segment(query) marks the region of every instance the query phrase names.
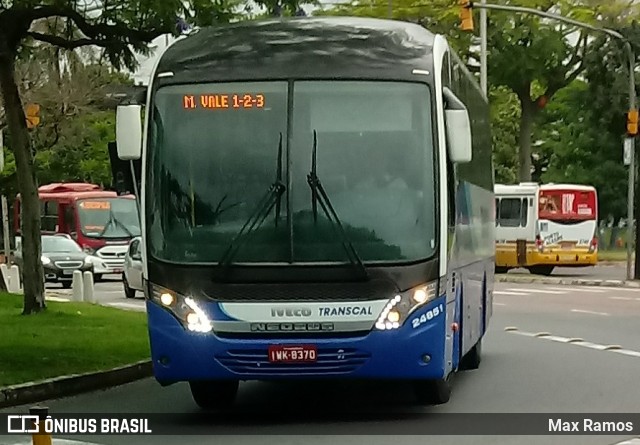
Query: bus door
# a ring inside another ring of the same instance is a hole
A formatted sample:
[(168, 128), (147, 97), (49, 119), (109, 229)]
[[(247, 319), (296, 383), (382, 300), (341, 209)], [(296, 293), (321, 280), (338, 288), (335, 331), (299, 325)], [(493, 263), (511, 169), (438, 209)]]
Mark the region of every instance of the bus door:
[(521, 225), (520, 229), (522, 238), (517, 240), (518, 246), (518, 263), (520, 266), (524, 266), (528, 265), (528, 253), (531, 249), (535, 249), (535, 238), (537, 230), (537, 222), (535, 208), (534, 209), (535, 201), (532, 196), (526, 196), (522, 198), (521, 205)]
[(515, 196), (502, 196), (499, 201), (498, 218), (501, 236), (499, 237), (515, 248), (515, 259), (512, 255), (510, 262), (515, 260), (515, 264), (509, 264), (510, 267), (520, 267), (526, 265), (528, 233), (527, 229), (529, 216), (529, 200), (527, 197)]

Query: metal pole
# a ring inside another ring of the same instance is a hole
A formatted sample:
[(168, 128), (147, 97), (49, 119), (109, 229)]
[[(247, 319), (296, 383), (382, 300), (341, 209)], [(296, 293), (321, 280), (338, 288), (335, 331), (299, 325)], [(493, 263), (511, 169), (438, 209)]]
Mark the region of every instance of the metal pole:
[(5, 258), (5, 263), (10, 265), (10, 258), (11, 254), (10, 243), (9, 222), (8, 207), (6, 195), (2, 195), (1, 198), (2, 215), (3, 231), (3, 235)]
[[(635, 168), (635, 137), (630, 137), (630, 144), (631, 150), (630, 157), (630, 162), (628, 174), (627, 233), (627, 280), (632, 280), (634, 276), (632, 264), (633, 262), (632, 258), (635, 245), (634, 240), (634, 229), (633, 225), (634, 215)], [(625, 40), (625, 47), (629, 60), (629, 110), (636, 110), (635, 71), (635, 55), (631, 44)]]
[[(488, 99), (487, 70), (488, 69), (487, 64), (487, 10), (483, 8), (480, 11), (480, 28), (481, 48), (480, 61), (481, 67), (480, 72), (481, 82), (481, 88), (486, 99)], [(481, 4), (486, 4), (486, 0), (481, 0)]]

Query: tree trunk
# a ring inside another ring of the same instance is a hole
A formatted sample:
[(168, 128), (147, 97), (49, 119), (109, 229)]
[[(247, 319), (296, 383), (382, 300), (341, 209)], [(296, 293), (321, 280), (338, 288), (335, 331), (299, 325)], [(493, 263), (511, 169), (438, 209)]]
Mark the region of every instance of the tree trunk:
[(15, 79), (15, 55), (10, 52), (0, 50), (0, 90), (2, 94), (11, 143), (10, 147), (15, 157), (18, 185), (21, 196), (22, 220), (21, 228), (23, 267), (22, 272), (24, 291), (24, 307), (23, 314), (30, 314), (45, 309), (43, 270), (41, 259), (40, 210), (33, 155), (25, 118), (23, 106)]
[(526, 97), (520, 97), (521, 106), (521, 110), (519, 134), (519, 182), (527, 182), (531, 181), (531, 169), (532, 165), (531, 152), (531, 142), (535, 113), (534, 103), (531, 100), (527, 91)]

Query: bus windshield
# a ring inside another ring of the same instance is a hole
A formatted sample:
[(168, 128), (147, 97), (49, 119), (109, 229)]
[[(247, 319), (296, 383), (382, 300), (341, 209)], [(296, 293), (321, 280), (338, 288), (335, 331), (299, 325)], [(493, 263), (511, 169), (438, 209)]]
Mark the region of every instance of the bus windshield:
[(596, 200), (596, 193), (592, 190), (588, 190), (554, 189), (552, 190), (541, 190), (539, 201), (539, 218), (566, 224), (582, 222), (582, 221), (595, 220), (597, 217)]
[[(294, 84), (291, 108), (288, 103), (290, 93), (286, 82), (227, 83), (164, 86), (156, 94), (149, 134), (151, 177), (147, 191), (149, 246), (153, 256), (174, 262), (219, 263), (235, 237), (266, 200), (273, 199), (273, 205), (234, 257), (233, 262), (254, 263), (342, 263), (349, 260), (342, 245), (340, 231), (328, 220), (320, 202), (314, 205), (308, 176), (311, 170), (314, 144), (316, 148), (317, 176), (341, 222), (347, 237), (364, 263), (425, 260), (436, 252), (436, 229), (434, 156), (430, 89), (426, 84), (398, 82), (348, 81), (299, 81)], [(278, 198), (268, 192), (278, 177), (286, 189)]]
[(132, 238), (140, 235), (140, 228), (137, 205), (134, 199), (122, 198), (101, 198), (99, 199), (83, 199), (78, 202), (78, 212), (80, 228), (84, 236), (95, 238)]

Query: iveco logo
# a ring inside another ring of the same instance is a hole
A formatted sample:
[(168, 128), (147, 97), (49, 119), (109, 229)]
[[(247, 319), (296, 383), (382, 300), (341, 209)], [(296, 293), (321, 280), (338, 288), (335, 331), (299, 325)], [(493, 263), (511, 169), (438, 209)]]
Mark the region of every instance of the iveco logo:
[(311, 323), (253, 323), (249, 326), (252, 332), (298, 332), (302, 331), (309, 332), (323, 332), (334, 331), (334, 323), (323, 323), (313, 322)]
[(311, 309), (305, 308), (271, 308), (271, 317), (311, 317), (312, 313)]

